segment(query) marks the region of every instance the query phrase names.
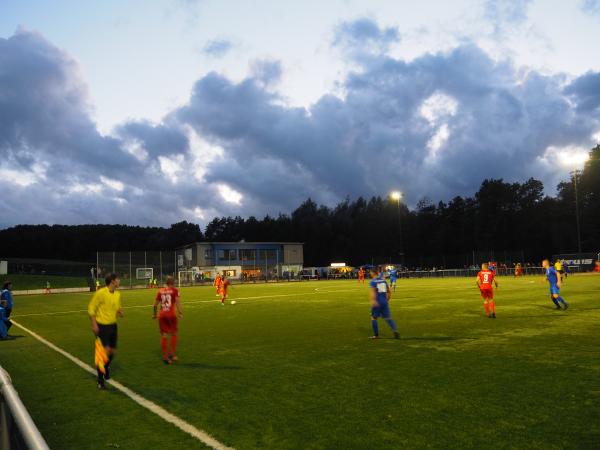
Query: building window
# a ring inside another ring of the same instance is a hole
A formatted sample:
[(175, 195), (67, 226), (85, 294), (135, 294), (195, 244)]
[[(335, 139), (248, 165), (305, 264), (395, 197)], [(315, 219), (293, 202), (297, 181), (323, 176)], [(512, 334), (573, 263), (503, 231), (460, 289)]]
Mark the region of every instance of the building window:
[(274, 249), (263, 249), (258, 251), (259, 259), (263, 260), (275, 260), (277, 257), (277, 251)]
[(205, 249), (204, 252), (204, 258), (207, 259), (212, 259), (214, 255), (212, 249)]
[(253, 249), (240, 249), (239, 252), (240, 256), (240, 260), (245, 261), (251, 261), (255, 260), (256, 256), (255, 250)]
[(235, 277), (237, 271), (235, 270), (226, 270), (222, 273), (227, 277)]
[(219, 260), (227, 260), (229, 261), (238, 259), (237, 258), (237, 250), (233, 249), (222, 249), (218, 250), (218, 256)]

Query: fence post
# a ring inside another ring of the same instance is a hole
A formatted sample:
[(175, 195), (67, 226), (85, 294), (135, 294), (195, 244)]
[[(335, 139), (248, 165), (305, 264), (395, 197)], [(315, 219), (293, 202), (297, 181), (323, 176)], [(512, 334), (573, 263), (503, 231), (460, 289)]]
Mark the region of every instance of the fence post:
[(94, 279), (95, 283), (98, 279), (99, 273), (99, 254), (97, 250), (96, 255), (96, 267)]
[(162, 268), (162, 251), (159, 251), (159, 258), (160, 274), (160, 278), (162, 284), (163, 275)]
[(132, 288), (132, 263), (131, 250), (129, 253), (129, 274), (130, 288)]

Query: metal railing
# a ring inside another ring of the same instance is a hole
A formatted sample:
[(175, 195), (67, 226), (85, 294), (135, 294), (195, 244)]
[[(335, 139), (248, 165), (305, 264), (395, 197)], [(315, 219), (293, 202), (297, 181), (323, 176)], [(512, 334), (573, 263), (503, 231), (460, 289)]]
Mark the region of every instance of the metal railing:
[(50, 449), (36, 426), (13, 386), (9, 374), (0, 366), (0, 450), (43, 450)]
[[(399, 272), (399, 278), (436, 278), (459, 277), (476, 277), (481, 268), (464, 268), (462, 269), (449, 269), (433, 270), (409, 271)], [(522, 267), (522, 276), (532, 275), (545, 276), (545, 269), (541, 267), (525, 266), (527, 267)], [(515, 276), (515, 268), (503, 268), (501, 267), (496, 269), (496, 274), (499, 276)], [(585, 269), (580, 266), (568, 266), (568, 274), (585, 272)]]

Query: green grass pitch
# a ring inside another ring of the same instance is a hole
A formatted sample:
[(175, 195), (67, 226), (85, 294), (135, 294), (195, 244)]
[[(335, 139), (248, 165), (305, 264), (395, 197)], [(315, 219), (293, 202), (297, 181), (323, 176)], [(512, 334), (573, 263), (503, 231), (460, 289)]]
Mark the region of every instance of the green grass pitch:
[[(498, 319), (486, 319), (474, 278), (400, 280), (391, 307), (403, 339), (393, 340), (385, 322), (379, 323), (383, 340), (370, 341), (368, 288), (353, 281), (331, 281), (233, 286), (230, 295), (238, 304), (220, 307), (212, 287), (182, 288), (184, 318), (180, 321), (179, 362), (169, 367), (161, 364), (158, 325), (151, 318), (150, 306), (155, 290), (122, 291), (125, 316), (119, 322), (119, 352), (113, 364), (113, 378), (228, 445), (240, 449), (519, 448), (598, 448), (600, 437), (600, 276), (578, 275), (567, 278), (562, 293), (572, 307), (567, 311), (555, 311), (542, 278), (500, 278), (496, 298)], [(114, 389), (99, 393), (92, 376), (16, 327), (11, 332), (22, 337), (0, 343), (0, 360), (51, 448), (136, 448), (155, 449), (202, 448), (198, 441), (144, 409)], [(91, 365), (93, 340), (85, 311), (90, 294), (16, 297), (15, 320)]]

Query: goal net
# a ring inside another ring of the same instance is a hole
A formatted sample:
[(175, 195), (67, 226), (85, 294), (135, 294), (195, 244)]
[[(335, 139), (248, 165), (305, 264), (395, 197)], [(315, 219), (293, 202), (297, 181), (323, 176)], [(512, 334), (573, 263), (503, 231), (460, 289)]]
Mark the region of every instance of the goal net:
[(153, 270), (153, 268), (136, 268), (136, 279), (141, 280), (150, 280), (154, 279)]
[(195, 272), (191, 270), (183, 270), (178, 272), (178, 286), (181, 287), (183, 283), (183, 285), (189, 285), (193, 284), (195, 276)]

